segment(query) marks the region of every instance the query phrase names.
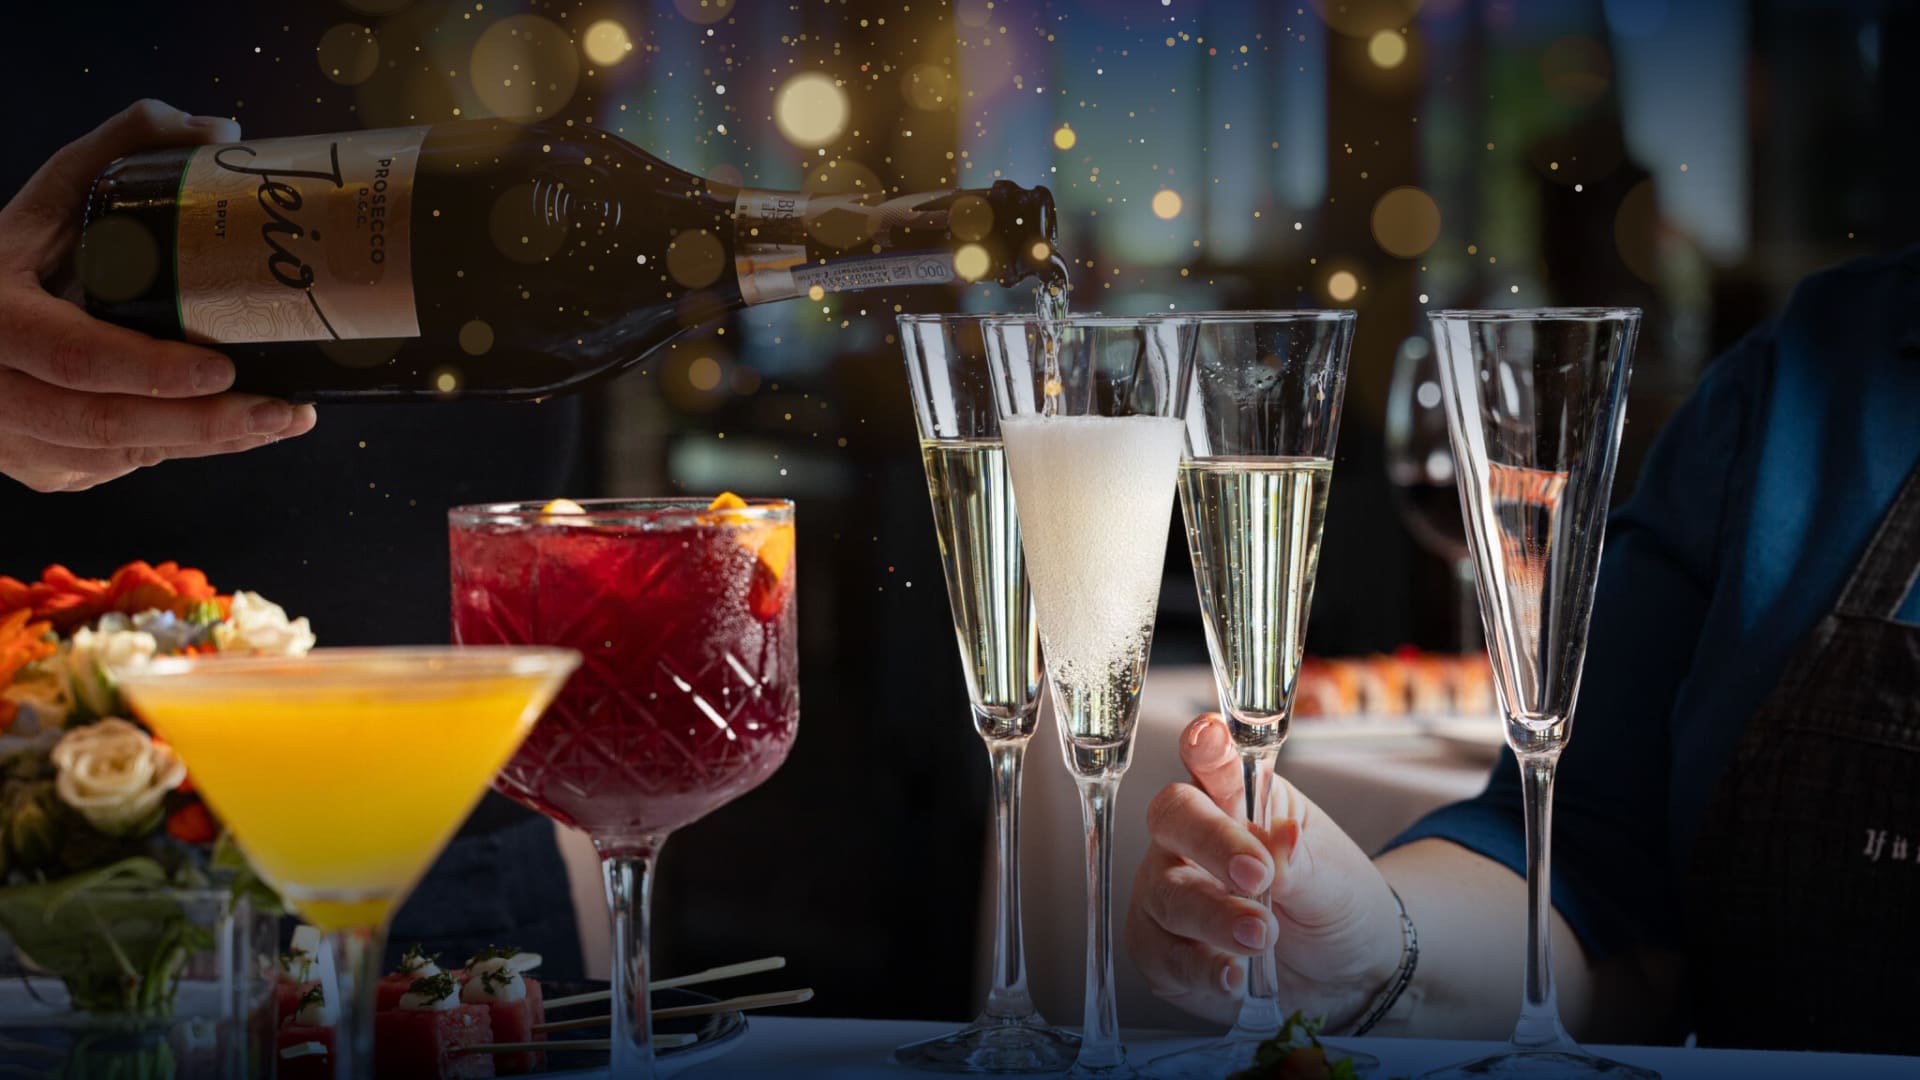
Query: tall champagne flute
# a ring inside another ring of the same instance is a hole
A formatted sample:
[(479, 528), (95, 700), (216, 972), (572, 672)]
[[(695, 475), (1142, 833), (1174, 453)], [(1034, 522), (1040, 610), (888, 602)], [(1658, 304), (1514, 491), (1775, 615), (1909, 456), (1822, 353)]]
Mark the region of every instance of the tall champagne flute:
[(1472, 558), (1468, 551), (1456, 493), (1456, 472), (1434, 351), (1425, 337), (1407, 338), (1397, 355), (1386, 402), (1385, 443), (1388, 473), (1402, 517), (1417, 541), (1447, 562), (1453, 574), (1457, 646), (1464, 654), (1480, 645)]
[[(1218, 698), (1243, 766), (1246, 820), (1268, 830), (1276, 758), (1288, 733), (1293, 693), (1303, 654), (1355, 318), (1354, 311), (1252, 311), (1195, 314), (1198, 330), (1179, 490)], [(1218, 1077), (1252, 1065), (1259, 1043), (1278, 1034), (1285, 1017), (1271, 947), (1251, 957), (1245, 994), (1235, 1026), (1222, 1040), (1155, 1060), (1150, 1070), (1158, 1076)], [(1356, 1066), (1378, 1065), (1371, 1058), (1357, 1058)]]
[(1080, 1039), (1051, 1026), (1036, 1010), (1028, 989), (1023, 946), (1019, 870), (1019, 806), (1023, 757), (1037, 722), (1042, 679), (1039, 642), (982, 334), (984, 315), (903, 315), (898, 320), (955, 629), (975, 727), (987, 747), (991, 769), (998, 867), (993, 982), (985, 1008), (967, 1028), (897, 1048), (894, 1057), (900, 1063), (941, 1071), (1011, 1073), (1060, 1072), (1072, 1065)]
[(1590, 1055), (1569, 1038), (1558, 1017), (1550, 957), (1550, 852), (1552, 787), (1558, 759), (1568, 743), (1586, 650), (1588, 627), (1640, 313), (1638, 309), (1537, 309), (1496, 311), (1437, 311), (1431, 316), (1458, 483), (1507, 742), (1518, 758), (1524, 793), (1529, 913), (1522, 1013), (1506, 1051), (1431, 1076), (1604, 1076), (1650, 1078), (1657, 1074)]
[(582, 654), (581, 669), (495, 779), (495, 788), (524, 805), (590, 836), (601, 858), (612, 932), (610, 1073), (621, 1080), (654, 1076), (649, 997), (649, 901), (656, 858), (670, 834), (760, 785), (783, 763), (796, 737), (799, 706), (794, 505), (787, 500), (722, 498), (559, 501), (461, 506), (449, 512), (454, 637), (459, 643), (562, 644)]
[(991, 375), (1014, 491), (1042, 646), (1065, 761), (1078, 786), (1087, 836), (1089, 923), (1083, 1039), (1073, 1076), (1132, 1076), (1120, 1038), (1111, 965), (1111, 816), (1119, 782), (1127, 769), (1151, 641), (1184, 430), (1183, 420), (1190, 379), (1194, 323), (1183, 317), (1068, 316), (1056, 320), (996, 316), (985, 323)]

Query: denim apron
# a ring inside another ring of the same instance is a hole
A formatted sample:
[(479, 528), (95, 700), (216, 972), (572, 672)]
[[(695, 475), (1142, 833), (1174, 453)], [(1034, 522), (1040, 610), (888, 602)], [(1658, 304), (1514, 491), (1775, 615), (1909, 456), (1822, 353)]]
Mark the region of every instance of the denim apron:
[(1920, 569), (1920, 465), (1908, 476), (1832, 609), (1821, 619), (1745, 729), (1704, 819), (1689, 871), (1692, 1018), (1702, 1045), (1920, 1053), (1920, 841), (1920, 627), (1894, 620)]

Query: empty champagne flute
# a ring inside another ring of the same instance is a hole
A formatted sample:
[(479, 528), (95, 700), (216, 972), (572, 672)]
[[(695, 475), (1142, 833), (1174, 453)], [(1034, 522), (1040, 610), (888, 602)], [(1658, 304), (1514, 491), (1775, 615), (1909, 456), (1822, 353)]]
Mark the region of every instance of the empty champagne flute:
[[(1271, 793), (1277, 756), (1288, 733), (1293, 693), (1304, 649), (1355, 319), (1354, 311), (1249, 311), (1193, 314), (1198, 326), (1179, 492), (1220, 707), (1243, 765), (1246, 820), (1264, 832), (1271, 827)], [(1155, 1076), (1215, 1078), (1252, 1065), (1258, 1045), (1280, 1032), (1285, 1016), (1271, 946), (1250, 958), (1245, 995), (1234, 1028), (1221, 1040), (1156, 1059), (1149, 1068)], [(1378, 1065), (1374, 1059), (1339, 1050), (1361, 1069)]]
[(998, 867), (993, 982), (984, 1010), (962, 1030), (896, 1048), (894, 1058), (900, 1063), (938, 1071), (1009, 1073), (1061, 1072), (1072, 1065), (1081, 1040), (1048, 1024), (1035, 1008), (1028, 989), (1022, 933), (1019, 863), (1019, 803), (1024, 753), (1037, 724), (1043, 677), (1038, 636), (988, 365), (981, 315), (903, 315), (898, 320), (953, 620), (976, 731), (986, 744), (991, 768)]
[(1443, 395), (1497, 695), (1506, 718), (1506, 740), (1518, 758), (1524, 793), (1529, 913), (1522, 1013), (1507, 1050), (1429, 1076), (1623, 1077), (1654, 1078), (1657, 1074), (1588, 1054), (1568, 1036), (1558, 1017), (1550, 957), (1550, 852), (1552, 787), (1558, 759), (1568, 743), (1586, 650), (1589, 621), (1640, 313), (1639, 309), (1535, 309), (1431, 312)]
[(1046, 667), (1065, 760), (1079, 790), (1088, 838), (1088, 956), (1082, 1042), (1072, 1075), (1107, 1077), (1134, 1076), (1120, 1041), (1111, 964), (1111, 816), (1119, 782), (1127, 769), (1151, 642), (1181, 450), (1194, 337), (1190, 318), (1069, 316), (1055, 320), (1000, 316), (986, 321), (987, 349)]

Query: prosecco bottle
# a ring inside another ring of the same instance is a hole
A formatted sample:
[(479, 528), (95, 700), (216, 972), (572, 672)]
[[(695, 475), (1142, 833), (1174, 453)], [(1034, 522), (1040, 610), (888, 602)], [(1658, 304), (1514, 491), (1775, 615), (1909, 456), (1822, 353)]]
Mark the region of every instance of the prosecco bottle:
[(1010, 286), (1029, 276), (1060, 277), (1051, 194), (1001, 181), (988, 188), (896, 196), (758, 190), (707, 181), (597, 129), (552, 123), (469, 120), (428, 126), (243, 142), (136, 154), (114, 162), (93, 183), (77, 264), (90, 311), (146, 333), (215, 345), (235, 361), (238, 388), (298, 400), (534, 399), (571, 390), (628, 367), (684, 331), (729, 308), (846, 290), (993, 279)]

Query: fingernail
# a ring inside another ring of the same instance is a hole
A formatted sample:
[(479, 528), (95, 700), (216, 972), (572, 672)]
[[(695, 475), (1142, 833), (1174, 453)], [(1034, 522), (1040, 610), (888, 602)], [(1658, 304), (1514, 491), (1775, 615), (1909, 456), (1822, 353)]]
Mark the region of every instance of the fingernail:
[(1229, 875), (1234, 883), (1243, 893), (1255, 894), (1267, 884), (1267, 872), (1263, 861), (1248, 855), (1242, 854), (1231, 857), (1228, 865)]
[(1226, 993), (1231, 994), (1236, 991), (1240, 969), (1237, 964), (1227, 963), (1221, 967), (1218, 979), (1221, 990)]
[(234, 377), (233, 365), (223, 357), (210, 356), (201, 359), (196, 363), (193, 374), (193, 384), (197, 391), (210, 393), (224, 390), (230, 386)]
[(1250, 916), (1245, 916), (1236, 920), (1233, 926), (1233, 935), (1236, 941), (1248, 948), (1263, 948), (1266, 943), (1266, 926), (1260, 919)]
[(248, 429), (250, 433), (278, 433), (290, 426), (293, 416), (292, 407), (285, 402), (269, 401), (255, 406), (248, 414)]
[(1200, 739), (1211, 725), (1207, 717), (1202, 717), (1193, 721), (1189, 726), (1186, 732), (1186, 742), (1189, 747), (1197, 746)]

